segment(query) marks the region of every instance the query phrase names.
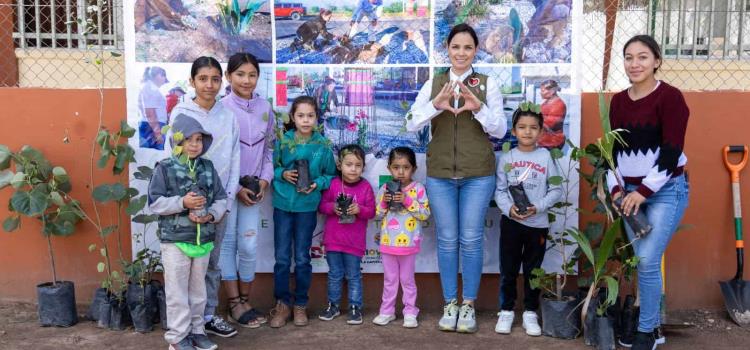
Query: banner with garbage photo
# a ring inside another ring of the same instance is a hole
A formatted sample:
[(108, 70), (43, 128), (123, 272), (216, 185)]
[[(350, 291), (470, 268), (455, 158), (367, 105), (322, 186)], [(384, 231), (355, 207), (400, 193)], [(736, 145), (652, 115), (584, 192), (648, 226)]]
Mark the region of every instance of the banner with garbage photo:
[[(295, 97), (308, 94), (318, 101), (321, 131), (331, 142), (334, 152), (346, 144), (358, 144), (366, 150), (366, 166), (363, 177), (371, 183), (374, 191), (391, 179), (387, 167), (388, 152), (394, 147), (407, 145), (417, 153), (418, 168), (413, 179), (425, 183), (425, 152), (430, 139), (429, 126), (417, 132), (407, 132), (404, 120), (420, 89), (432, 76), (449, 68), (446, 40), (451, 27), (459, 23), (471, 24), (480, 38), (473, 70), (498, 79), (500, 90), (486, 93), (502, 93), (509, 130), (503, 139), (489, 138), (499, 156), (505, 143), (515, 146), (516, 140), (510, 133), (511, 114), (523, 100), (544, 106), (546, 136), (539, 142), (542, 147), (560, 150), (558, 163), (565, 178), (563, 185), (569, 207), (557, 208), (559, 214), (550, 231), (554, 235), (578, 223), (578, 174), (568, 159), (569, 147), (564, 140), (580, 143), (580, 94), (577, 81), (576, 51), (582, 2), (569, 0), (297, 0), (293, 2), (242, 0), (140, 0), (124, 2), (127, 120), (139, 132), (130, 142), (136, 150), (136, 162), (130, 165), (130, 185), (145, 193), (149, 182), (140, 171), (169, 156), (164, 150), (165, 136), (152, 134), (154, 125), (169, 125), (173, 107), (194, 95), (189, 76), (192, 61), (199, 56), (215, 56), (223, 65), (234, 52), (249, 52), (261, 63), (256, 93), (272, 102), (277, 118), (283, 118)], [(257, 272), (273, 272), (273, 210), (270, 193), (260, 204), (261, 218), (257, 254)], [(485, 220), (484, 272), (499, 273), (500, 211), (492, 201)], [(417, 258), (417, 272), (437, 272), (437, 243), (433, 219), (424, 223), (422, 249)], [(147, 207), (132, 220), (133, 253), (145, 248), (159, 250), (156, 223), (142, 224), (141, 215), (149, 215)], [(371, 220), (367, 233), (367, 247), (363, 261), (363, 272), (382, 272), (378, 247), (380, 222)], [(324, 217), (320, 214), (311, 249), (314, 271), (327, 272), (322, 238)], [(563, 252), (550, 241), (543, 268), (559, 272)], [(225, 80), (218, 98), (225, 96), (231, 89)], [(564, 254), (570, 254), (576, 247), (568, 245)]]

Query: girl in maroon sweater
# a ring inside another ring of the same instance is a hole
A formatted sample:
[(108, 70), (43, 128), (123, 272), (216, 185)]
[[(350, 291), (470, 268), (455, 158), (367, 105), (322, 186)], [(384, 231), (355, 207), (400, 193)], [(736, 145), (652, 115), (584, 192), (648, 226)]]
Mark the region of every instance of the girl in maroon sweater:
[[(615, 169), (608, 172), (607, 182), (613, 199), (623, 197), (621, 211), (624, 216), (643, 211), (654, 229), (643, 238), (635, 240), (632, 229), (626, 224), (626, 231), (633, 244), (636, 255), (640, 258), (638, 265), (638, 278), (640, 297), (640, 311), (638, 329), (633, 339), (621, 338), (620, 344), (635, 349), (655, 349), (657, 340), (663, 344), (663, 338), (658, 336), (660, 299), (662, 283), (662, 277), (660, 272), (661, 258), (687, 208), (689, 187), (683, 171), (688, 159), (683, 152), (683, 147), (689, 112), (681, 92), (676, 88), (655, 78), (655, 74), (662, 62), (659, 46), (651, 36), (639, 35), (630, 39), (624, 46), (625, 69), (632, 85), (612, 98), (610, 116), (612, 129), (622, 128), (628, 131), (621, 133), (626, 145), (617, 144), (614, 149)], [(624, 183), (624, 189), (617, 184)]]

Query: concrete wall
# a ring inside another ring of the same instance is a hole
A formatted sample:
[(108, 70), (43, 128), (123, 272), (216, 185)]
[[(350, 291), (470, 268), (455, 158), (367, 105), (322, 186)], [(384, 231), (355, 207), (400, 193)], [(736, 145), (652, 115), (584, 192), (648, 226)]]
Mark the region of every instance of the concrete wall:
[[(750, 124), (743, 111), (750, 110), (750, 93), (732, 92), (691, 92), (685, 94), (691, 113), (686, 145), (691, 186), (690, 204), (684, 221), (693, 228), (677, 233), (667, 252), (667, 302), (670, 309), (700, 308), (723, 308), (723, 300), (717, 282), (734, 276), (734, 240), (729, 178), (721, 160), (721, 147), (726, 144), (748, 143)], [(66, 167), (73, 180), (73, 195), (81, 200), (86, 208), (92, 208), (88, 189), (90, 146), (96, 131), (99, 99), (97, 90), (65, 90), (0, 88), (0, 99), (5, 107), (0, 114), (0, 142), (16, 149), (26, 143), (39, 148), (55, 163)], [(20, 230), (13, 233), (0, 233), (0, 246), (5, 250), (0, 256), (0, 298), (33, 301), (35, 297), (34, 285), (50, 279), (46, 246), (35, 221), (24, 221)], [(87, 246), (98, 239), (90, 224), (82, 224), (73, 236), (52, 240), (57, 253), (58, 275), (63, 279), (76, 281), (78, 302), (88, 302), (101, 277), (95, 269), (100, 255), (88, 252)], [(582, 143), (591, 142), (599, 133), (597, 94), (584, 94), (582, 100)], [(104, 117), (106, 125), (114, 129), (125, 115), (125, 89), (105, 90)], [(437, 274), (419, 274), (418, 281), (420, 287), (419, 302), (423, 307), (437, 308), (442, 302), (439, 280)], [(498, 275), (485, 275), (482, 281), (478, 307), (488, 309), (497, 308)], [(272, 284), (269, 274), (260, 274), (253, 292), (258, 305), (272, 305)], [(365, 303), (378, 305), (383, 276), (368, 274), (365, 278)], [(325, 297), (325, 275), (315, 275), (311, 295), (311, 305), (323, 305)], [(743, 173), (742, 193), (746, 203), (743, 216), (750, 218), (750, 169)], [(7, 189), (0, 192), (0, 219), (7, 217), (6, 203), (11, 193)], [(120, 238), (127, 256), (130, 249), (130, 239), (126, 235)], [(104, 172), (96, 171), (97, 182), (113, 180)], [(103, 214), (107, 220), (115, 220), (110, 207)], [(117, 236), (113, 234), (110, 238), (112, 249)], [(66, 134), (71, 142), (62, 143)], [(583, 202), (582, 207), (591, 207), (590, 203)]]

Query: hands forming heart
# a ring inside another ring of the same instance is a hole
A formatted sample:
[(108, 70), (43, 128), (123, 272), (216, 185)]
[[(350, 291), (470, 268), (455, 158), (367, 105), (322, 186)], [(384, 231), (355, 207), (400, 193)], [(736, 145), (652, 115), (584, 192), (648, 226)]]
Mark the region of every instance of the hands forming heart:
[[(448, 111), (457, 116), (459, 114), (465, 111), (477, 111), (482, 107), (482, 103), (461, 81), (450, 81), (452, 82), (447, 82), (433, 100), (433, 105), (436, 109)], [(459, 108), (454, 108), (454, 100), (464, 98), (464, 105)], [(455, 87), (459, 86), (459, 92), (455, 92)]]

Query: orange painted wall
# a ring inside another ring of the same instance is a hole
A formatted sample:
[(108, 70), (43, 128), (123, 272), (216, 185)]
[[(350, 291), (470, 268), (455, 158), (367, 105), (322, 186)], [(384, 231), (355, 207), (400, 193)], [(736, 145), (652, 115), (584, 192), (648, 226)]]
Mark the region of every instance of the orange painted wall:
[[(728, 175), (722, 164), (720, 150), (723, 145), (731, 143), (750, 144), (750, 122), (743, 111), (750, 110), (750, 93), (734, 92), (690, 92), (685, 94), (691, 113), (686, 146), (691, 184), (690, 206), (683, 222), (691, 224), (693, 228), (678, 233), (667, 251), (667, 302), (670, 309), (698, 308), (723, 308), (723, 301), (717, 281), (732, 278), (735, 270), (731, 198)], [(0, 113), (0, 143), (9, 145), (16, 149), (26, 143), (38, 146), (53, 162), (67, 168), (73, 179), (74, 197), (81, 198), (88, 209), (91, 205), (86, 187), (91, 140), (94, 136), (98, 114), (98, 94), (96, 90), (59, 90), (0, 88), (0, 98), (4, 107)], [(50, 279), (45, 242), (33, 222), (24, 222), (21, 230), (13, 233), (0, 233), (0, 299), (35, 300), (35, 284)], [(90, 225), (84, 225), (71, 237), (53, 240), (57, 253), (58, 273), (61, 278), (76, 281), (78, 302), (90, 301), (92, 289), (98, 284), (99, 274), (95, 271), (99, 256), (86, 250), (97, 239)], [(597, 100), (596, 94), (584, 94), (582, 98), (582, 142), (590, 142), (599, 134)], [(104, 116), (107, 126), (116, 127), (125, 114), (124, 89), (105, 90)], [(438, 275), (419, 275), (421, 287), (420, 300), (421, 305), (440, 303)], [(478, 307), (496, 308), (497, 275), (484, 277)], [(259, 279), (254, 292), (262, 303), (271, 302), (271, 279), (264, 273)], [(745, 200), (743, 217), (750, 217), (750, 169), (743, 173), (742, 195)], [(5, 206), (11, 191), (0, 191), (0, 220), (8, 215)], [(380, 276), (365, 276), (368, 290), (379, 289)], [(313, 302), (324, 302), (322, 283), (315, 283), (321, 288), (314, 288)], [(366, 292), (367, 302), (377, 303), (378, 293)], [(130, 250), (129, 237), (122, 238), (126, 253)], [(67, 129), (71, 143), (62, 143)]]
[[(93, 213), (89, 187), (91, 146), (97, 131), (99, 112), (99, 94), (97, 90), (75, 90), (0, 88), (0, 100), (3, 106), (0, 116), (0, 144), (8, 145), (13, 151), (18, 151), (22, 145), (29, 144), (42, 151), (53, 164), (63, 166), (71, 177), (73, 187), (72, 196), (82, 202), (85, 212)], [(35, 285), (39, 283), (52, 280), (46, 241), (40, 232), (40, 225), (33, 220), (23, 219), (19, 230), (11, 233), (0, 232), (0, 298), (9, 299), (31, 300), (36, 298)], [(95, 268), (101, 257), (98, 250), (92, 253), (88, 252), (88, 246), (99, 241), (93, 226), (83, 222), (72, 236), (62, 238), (53, 237), (52, 242), (55, 253), (58, 279), (75, 281), (77, 302), (90, 300), (93, 290), (99, 283), (101, 276)], [(116, 131), (120, 121), (125, 117), (125, 98), (123, 89), (104, 90), (104, 125)], [(0, 193), (0, 218), (8, 217), (7, 203), (12, 193), (11, 188), (4, 188)], [(107, 226), (116, 223), (115, 209), (110, 205), (102, 207), (101, 216)], [(123, 226), (122, 242), (125, 260), (130, 258), (129, 224)], [(95, 184), (115, 181), (110, 171), (95, 169)], [(111, 252), (116, 253), (116, 232), (109, 237)], [(70, 143), (62, 142), (67, 135)]]

